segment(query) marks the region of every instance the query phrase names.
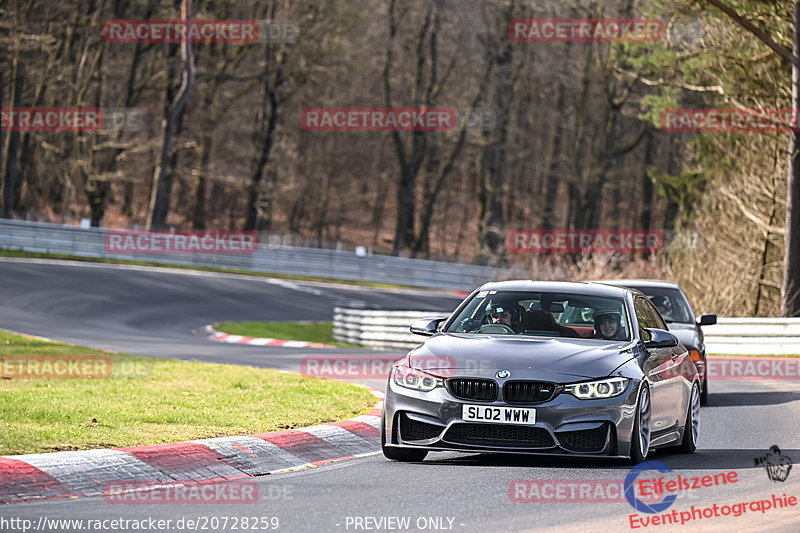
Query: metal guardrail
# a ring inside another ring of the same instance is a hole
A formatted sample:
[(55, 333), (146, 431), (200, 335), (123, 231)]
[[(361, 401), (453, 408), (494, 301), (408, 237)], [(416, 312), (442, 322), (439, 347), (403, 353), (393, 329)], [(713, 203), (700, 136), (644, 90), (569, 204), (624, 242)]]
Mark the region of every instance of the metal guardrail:
[[(778, 355), (795, 354), (800, 355), (800, 318), (719, 318), (716, 326), (703, 326), (707, 354), (762, 355), (774, 354)], [(419, 318), (447, 316), (449, 312), (413, 311), (390, 311), (338, 308), (334, 310), (333, 330), (335, 339), (377, 348), (393, 348), (410, 349), (420, 344), (426, 338), (410, 333), (409, 328), (412, 321)]]
[(707, 353), (716, 354), (762, 355), (774, 354), (779, 355), (800, 354), (800, 318), (719, 318), (717, 325), (703, 326), (704, 338)]
[(359, 281), (393, 283), (413, 286), (471, 290), (488, 281), (525, 277), (522, 272), (482, 266), (380, 255), (359, 256), (352, 252), (276, 245), (265, 242), (259, 243), (258, 251), (251, 254), (135, 254), (109, 253), (104, 246), (105, 228), (84, 228), (57, 224), (0, 219), (0, 249), (73, 255), (94, 258), (110, 258), (192, 266), (226, 268), (262, 272), (299, 275)]
[(333, 336), (336, 341), (347, 342), (378, 349), (391, 349), (395, 348), (410, 349), (422, 343), (425, 337), (410, 333), (409, 326), (416, 319), (429, 317), (448, 316), (450, 312), (420, 311), (397, 311), (352, 309), (338, 307), (334, 308)]

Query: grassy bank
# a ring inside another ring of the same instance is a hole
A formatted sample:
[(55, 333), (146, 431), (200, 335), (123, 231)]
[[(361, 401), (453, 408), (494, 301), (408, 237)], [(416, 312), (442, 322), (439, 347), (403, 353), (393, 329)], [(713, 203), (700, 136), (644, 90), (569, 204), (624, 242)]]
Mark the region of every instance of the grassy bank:
[[(367, 412), (375, 403), (374, 397), (363, 388), (331, 380), (317, 379), (251, 367), (148, 358), (124, 354), (109, 354), (96, 350), (23, 337), (0, 330), (0, 356), (3, 378), (0, 382), (0, 455), (165, 443), (210, 437), (251, 434), (336, 421)], [(110, 375), (76, 379), (33, 379), (21, 376), (19, 369), (32, 360), (41, 364), (45, 355), (50, 362), (65, 361), (72, 356), (89, 356), (89, 360), (111, 370)]]

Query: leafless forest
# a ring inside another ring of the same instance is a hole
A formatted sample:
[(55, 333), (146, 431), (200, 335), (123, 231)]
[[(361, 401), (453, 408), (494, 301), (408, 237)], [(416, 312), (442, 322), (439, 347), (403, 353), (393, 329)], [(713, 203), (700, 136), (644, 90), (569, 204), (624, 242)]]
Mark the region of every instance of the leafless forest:
[[(663, 108), (792, 108), (791, 63), (708, 1), (670, 0), (549, 1), (423, 0), (234, 0), (223, 2), (176, 0), (3, 0), (0, 4), (0, 103), (3, 108), (133, 108), (144, 117), (139, 127), (109, 132), (2, 131), (3, 216), (56, 221), (87, 219), (104, 227), (250, 229), (288, 235), (309, 246), (364, 245), (384, 253), (485, 264), (524, 266), (535, 278), (556, 279), (637, 276), (672, 278), (682, 284), (698, 311), (726, 315), (779, 315), (782, 311), (789, 136), (787, 132), (675, 133), (662, 131), (660, 117)], [(311, 107), (435, 107), (492, 109), (494, 128), (427, 132), (312, 132), (301, 127), (301, 110)], [(289, 21), (297, 27), (297, 38), (275, 43), (112, 43), (102, 35), (105, 22), (120, 19), (176, 20), (188, 12), (196, 19), (243, 19)], [(556, 256), (507, 254), (506, 237), (510, 230), (530, 228), (633, 228), (662, 230), (669, 239), (667, 249), (652, 256)], [(657, 42), (513, 42), (508, 34), (511, 19), (532, 18), (658, 18), (664, 22), (665, 37)], [(792, 1), (730, 0), (726, 5), (766, 33), (779, 47), (792, 51)]]

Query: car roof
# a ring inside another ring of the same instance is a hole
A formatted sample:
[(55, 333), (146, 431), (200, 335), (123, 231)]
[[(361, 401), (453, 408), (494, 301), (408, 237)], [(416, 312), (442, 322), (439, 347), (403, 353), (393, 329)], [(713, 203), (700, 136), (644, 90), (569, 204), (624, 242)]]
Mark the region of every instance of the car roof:
[(527, 291), (570, 292), (599, 296), (618, 297), (625, 297), (627, 293), (631, 292), (630, 288), (592, 282), (574, 282), (552, 281), (520, 280), (511, 280), (513, 281), (490, 282), (481, 286), (478, 290)]
[(646, 279), (613, 279), (609, 280), (597, 280), (592, 283), (594, 283), (628, 287), (637, 287), (672, 288), (680, 289), (680, 286), (676, 282), (664, 280)]

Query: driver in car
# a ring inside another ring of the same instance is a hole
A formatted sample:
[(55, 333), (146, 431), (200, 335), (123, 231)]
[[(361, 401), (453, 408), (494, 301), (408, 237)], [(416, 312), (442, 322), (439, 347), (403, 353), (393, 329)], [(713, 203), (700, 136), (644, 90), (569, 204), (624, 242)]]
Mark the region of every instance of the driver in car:
[(490, 306), (489, 315), (492, 323), (497, 324), (503, 324), (509, 327), (517, 333), (521, 332), (519, 328), (519, 315), (512, 312), (513, 306), (518, 304), (513, 303), (509, 305), (504, 303), (495, 303)]
[(654, 304), (664, 320), (669, 322), (672, 321), (671, 310), (671, 303), (666, 296), (658, 296), (651, 298), (651, 299)]
[(598, 338), (608, 340), (625, 340), (627, 336), (621, 326), (621, 317), (619, 313), (614, 311), (600, 311), (595, 314), (594, 319), (594, 331), (593, 338)]
[(491, 316), (492, 323), (502, 323), (507, 325), (513, 327), (511, 323), (511, 314), (510, 309), (503, 305), (499, 304), (492, 305), (490, 316)]

